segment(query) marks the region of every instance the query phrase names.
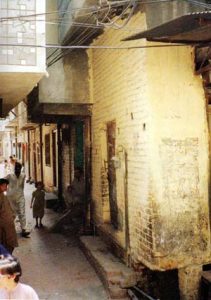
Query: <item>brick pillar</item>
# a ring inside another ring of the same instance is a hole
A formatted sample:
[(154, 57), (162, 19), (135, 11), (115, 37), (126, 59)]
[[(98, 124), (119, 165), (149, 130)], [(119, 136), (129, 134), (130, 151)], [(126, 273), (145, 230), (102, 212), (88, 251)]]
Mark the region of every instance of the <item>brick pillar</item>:
[(179, 269), (178, 270), (179, 287), (180, 293), (180, 300), (198, 300), (199, 298), (199, 289), (200, 281), (201, 277), (202, 267), (201, 265), (194, 265)]

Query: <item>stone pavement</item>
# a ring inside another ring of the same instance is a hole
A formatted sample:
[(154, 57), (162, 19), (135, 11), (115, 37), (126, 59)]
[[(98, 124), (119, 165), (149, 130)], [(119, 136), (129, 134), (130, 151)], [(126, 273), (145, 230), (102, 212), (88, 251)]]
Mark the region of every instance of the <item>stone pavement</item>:
[(60, 234), (50, 233), (48, 230), (59, 215), (49, 209), (46, 209), (46, 213), (43, 219), (43, 224), (46, 226), (42, 229), (34, 229), (34, 221), (32, 218), (32, 213), (30, 208), (31, 194), (34, 189), (34, 185), (26, 184), (25, 188), (26, 206), (28, 226), (31, 230), (31, 238), (26, 239), (19, 237), (19, 247), (15, 249), (13, 254), (18, 257), (21, 263), (23, 271), (23, 276), (21, 277), (21, 281), (32, 286), (37, 292), (40, 298), (40, 299), (57, 300), (83, 300), (87, 299), (92, 300), (102, 300), (109, 299), (103, 287), (101, 282), (93, 269), (79, 248), (77, 239), (74, 237), (67, 237)]

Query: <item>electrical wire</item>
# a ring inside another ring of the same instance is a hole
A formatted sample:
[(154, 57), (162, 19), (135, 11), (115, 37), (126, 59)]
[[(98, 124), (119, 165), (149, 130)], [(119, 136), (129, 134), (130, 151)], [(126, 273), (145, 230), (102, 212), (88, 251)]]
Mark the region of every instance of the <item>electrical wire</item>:
[[(79, 36), (76, 37), (78, 38), (76, 38), (71, 42), (72, 44), (76, 43), (78, 39), (80, 39), (81, 34), (82, 34), (79, 29), (81, 28), (77, 28), (75, 33), (74, 33), (76, 36), (79, 31)], [(56, 59), (56, 54), (58, 58), (61, 54), (60, 53), (58, 54), (55, 53), (59, 51), (58, 50), (57, 48), (47, 59), (48, 60), (46, 61), (50, 60), (48, 59), (54, 55), (54, 57), (52, 61)], [(71, 37), (66, 37), (66, 39), (64, 39), (63, 44), (66, 44), (68, 41), (69, 39), (70, 41)], [(86, 19), (86, 22), (90, 21), (89, 20), (92, 16), (93, 15), (89, 15)], [(50, 64), (47, 62), (47, 66), (48, 65)]]
[(195, 0), (184, 0), (192, 4), (202, 7), (207, 9), (211, 9), (211, 5), (205, 3)]
[[(74, 8), (70, 10), (72, 11), (67, 10), (65, 11), (59, 11), (59, 10), (48, 12), (36, 14), (21, 15), (17, 16), (9, 17), (2, 17), (0, 18), (0, 22), (3, 22), (9, 20), (13, 20), (17, 19), (18, 20), (27, 18), (31, 17), (44, 16), (61, 13), (66, 14), (71, 13), (82, 10), (93, 10), (88, 14), (92, 14), (94, 12), (98, 13), (97, 12), (106, 10), (106, 7), (102, 8), (98, 6), (91, 6), (89, 7)], [(151, 0), (147, 1), (135, 0), (136, 3), (143, 4), (153, 4), (169, 2), (173, 2), (175, 0)], [(109, 2), (112, 7), (115, 7), (122, 6), (123, 2), (125, 4), (129, 2), (130, 2), (130, 0), (126, 0), (124, 1), (119, 1)], [(190, 0), (184, 0), (186, 1), (193, 2), (197, 2), (198, 4), (198, 1)], [(82, 17), (85, 15), (79, 15), (78, 16)]]
[[(78, 30), (74, 33), (78, 36), (73, 40), (71, 42), (72, 46), (75, 43), (80, 42), (81, 36), (85, 34), (89, 30), (87, 29), (86, 29), (82, 32), (79, 31), (79, 28), (76, 29)], [(49, 66), (56, 62), (63, 57), (61, 56), (64, 55), (68, 54), (69, 49), (68, 51), (67, 49), (66, 52), (61, 54), (62, 53), (55, 54), (54, 58), (49, 62), (47, 62), (47, 66)], [(67, 38), (63, 41), (63, 45), (64, 44), (68, 43), (68, 40), (71, 38), (69, 37)], [(91, 16), (90, 16), (88, 17), (87, 17), (86, 21), (88, 21)], [(77, 35), (77, 32), (79, 32), (79, 35)], [(58, 52), (58, 48), (56, 51)]]
[[(98, 30), (94, 29), (90, 31), (87, 30), (89, 29), (86, 29), (78, 35), (71, 43), (70, 46), (75, 44), (76, 42), (79, 45), (86, 41), (89, 37), (97, 31)], [(56, 56), (58, 57), (54, 57), (47, 65), (49, 67), (51, 66), (59, 60), (68, 54), (73, 50), (69, 48), (67, 48), (69, 49), (64, 51), (66, 52), (60, 53)], [(66, 40), (65, 42), (67, 42)]]
[[(122, 18), (125, 13), (132, 4), (132, 8), (130, 13), (123, 25), (117, 27), (116, 20), (113, 22), (111, 23), (110, 21), (110, 26), (114, 24), (115, 24), (115, 28), (120, 29), (127, 25), (127, 24), (132, 16), (133, 13), (135, 8), (135, 2), (134, 0), (130, 0), (129, 4), (127, 6), (118, 17), (118, 18)], [(48, 62), (48, 67), (52, 66), (55, 63), (62, 58), (68, 54), (71, 50), (64, 53), (60, 54), (62, 55), (57, 55), (57, 57), (53, 59), (49, 64)], [(109, 15), (111, 11), (111, 7), (112, 6), (108, 5), (108, 9), (104, 16), (103, 16), (101, 21), (99, 25), (103, 26)], [(93, 32), (88, 32), (88, 36), (85, 36), (80, 40), (78, 45), (80, 45), (83, 43), (90, 37), (95, 33), (95, 31)], [(97, 18), (97, 23), (98, 25), (99, 21)]]
[[(72, 50), (76, 49), (75, 47), (74, 49), (74, 45), (69, 45), (73, 47), (72, 48), (65, 48), (68, 49), (66, 52), (62, 52), (61, 55), (48, 64), (48, 67), (52, 66), (53, 64), (57, 62), (64, 57), (69, 54)], [(87, 39), (94, 35), (97, 31), (98, 30), (94, 29), (90, 31), (78, 41), (76, 42), (78, 42), (77, 46), (79, 46), (86, 41), (87, 41)], [(87, 31), (86, 29), (85, 31)], [(65, 49), (64, 47), (63, 49)]]
[[(117, 29), (121, 29), (125, 27), (127, 25), (131, 18), (133, 14), (136, 7), (136, 0), (131, 0), (127, 6), (117, 18), (114, 19), (116, 20), (111, 21), (109, 17), (110, 16), (106, 16), (110, 22), (109, 23), (101, 22), (98, 21), (97, 24), (104, 25), (106, 27), (111, 27)], [(120, 19), (123, 19), (125, 14), (130, 7), (131, 9), (131, 10), (126, 20), (122, 25), (118, 25), (116, 22)], [(132, 9), (131, 7), (132, 5)], [(112, 27), (113, 26), (115, 27)]]
[[(36, 14), (21, 16), (4, 18), (4, 22), (15, 18), (21, 22), (23, 17), (28, 19), (23, 20), (24, 22), (41, 21), (45, 21), (47, 25), (54, 23), (49, 21), (49, 22), (44, 19), (38, 20), (29, 20), (28, 17), (46, 16), (54, 14), (59, 12), (65, 14), (71, 12), (83, 10), (87, 10), (91, 9), (92, 11), (88, 13), (88, 19), (94, 16), (95, 18), (96, 24), (90, 23), (79, 22), (65, 23), (64, 20), (67, 17), (61, 17), (57, 18), (58, 23), (54, 22), (55, 25), (59, 24), (65, 26), (66, 24), (70, 26), (78, 26), (77, 31), (81, 32), (80, 33), (68, 46), (53, 45), (44, 45), (46, 46), (38, 45), (26, 45), (20, 44), (16, 45), (12, 44), (0, 44), (7, 46), (37, 47), (44, 47), (47, 49), (55, 49), (47, 58), (48, 64), (47, 62), (48, 67), (51, 66), (59, 60), (68, 54), (74, 49), (83, 49), (94, 48), (94, 46), (83, 46), (86, 48), (82, 48), (81, 44), (96, 33), (98, 29), (103, 29), (106, 27), (123, 30), (132, 31), (131, 29), (125, 29), (124, 27), (127, 25), (131, 18), (135, 9), (137, 3), (148, 4), (158, 3), (165, 2), (171, 2), (174, 0), (150, 0), (145, 2), (137, 0), (127, 0), (123, 1), (107, 1), (105, 7), (96, 6), (92, 6), (83, 8), (76, 8), (69, 11), (56, 11), (50, 12), (43, 14)], [(120, 15), (113, 20), (111, 20), (109, 16), (113, 8), (121, 6), (126, 6), (122, 11)], [(97, 45), (95, 49), (131, 49), (131, 47), (118, 47), (106, 46), (103, 48)], [(126, 13), (130, 8), (130, 12), (123, 24), (120, 25), (116, 22), (124, 18)], [(63, 41), (63, 45), (64, 45), (72, 38), (70, 37)], [(81, 28), (85, 28), (82, 32), (80, 30)], [(87, 30), (90, 28), (94, 29), (90, 31)], [(62, 53), (58, 51), (63, 49)], [(78, 33), (75, 31), (74, 36)], [(99, 15), (103, 13), (103, 16)]]
[[(58, 25), (58, 24), (61, 26), (69, 25), (75, 27), (79, 27), (84, 28), (82, 27), (86, 28), (84, 27), (91, 28), (96, 28), (103, 29), (107, 27), (108, 26), (102, 25), (95, 25), (91, 23), (76, 22), (66, 23), (62, 22), (61, 24), (59, 23), (54, 22), (50, 22), (46, 24), (54, 25)], [(130, 27), (131, 28), (116, 27), (112, 27), (112, 29), (119, 30), (117, 29), (121, 29), (121, 30), (129, 32), (140, 31), (140, 28)]]
[[(190, 44), (186, 45), (187, 44), (168, 44), (160, 45), (154, 44), (156, 45), (137, 46), (107, 46), (81, 45), (66, 45), (68, 46), (61, 45), (57, 45), (51, 44), (41, 45), (17, 44), (6, 44), (0, 43), (0, 46), (22, 47), (28, 47), (43, 48), (48, 49), (48, 48), (67, 49), (101, 49), (106, 50), (104, 49), (111, 50), (124, 50), (129, 49), (127, 50), (134, 49), (154, 48), (171, 47), (175, 47), (182, 46), (184, 47), (191, 46)], [(197, 45), (193, 43), (192, 45)]]
[[(97, 31), (96, 29), (89, 31), (88, 30), (89, 29), (85, 29), (73, 42), (72, 40), (72, 44), (76, 42), (80, 45), (88, 40), (88, 38), (89, 38), (94, 35)], [(49, 67), (51, 66), (70, 53), (73, 50), (67, 49), (69, 50), (60, 54), (62, 55), (57, 55), (57, 57), (55, 58), (50, 62), (46, 65)], [(103, 22), (106, 19), (108, 12), (107, 12), (105, 16), (103, 18)], [(110, 7), (109, 6), (108, 10), (109, 12), (110, 11)], [(89, 32), (86, 35), (87, 30)], [(89, 19), (91, 16), (88, 17), (88, 18)], [(82, 38), (79, 37), (83, 36), (82, 37)], [(65, 44), (65, 43), (66, 42), (62, 43)], [(79, 42), (78, 40), (79, 38)], [(70, 40), (70, 37), (69, 38)]]
[[(26, 19), (30, 17), (46, 16), (51, 15), (58, 14), (67, 14), (72, 13), (79, 10), (87, 10), (87, 9), (91, 10), (89, 14), (96, 13), (100, 11), (108, 10), (107, 9), (107, 7), (102, 8), (98, 6), (90, 6), (90, 8), (79, 8), (63, 11), (58, 11), (60, 10), (48, 12), (36, 14), (21, 15), (17, 16), (9, 17), (2, 17), (0, 18), (0, 22), (3, 22), (9, 20), (15, 20)], [(115, 7), (118, 6), (122, 6), (122, 4), (117, 4), (119, 5), (114, 5)], [(84, 15), (78, 15), (82, 17)], [(128, 1), (130, 0), (126, 0)], [(36, 22), (36, 19), (35, 20)]]
[[(56, 25), (63, 26), (67, 25), (75, 27), (80, 27), (95, 28), (99, 28), (99, 29), (107, 27), (106, 24), (107, 23), (100, 25), (102, 24), (98, 24), (98, 25), (93, 23), (77, 22), (74, 21), (70, 22), (65, 22), (61, 21), (59, 22), (53, 21), (49, 21), (51, 22), (45, 22), (47, 26), (48, 25)], [(125, 29), (121, 27), (115, 27), (112, 29), (124, 29), (124, 30), (129, 32), (136, 31), (140, 31), (140, 28), (137, 28), (133, 27)], [(37, 20), (38, 22), (43, 20)], [(31, 20), (28, 21), (31, 22)]]

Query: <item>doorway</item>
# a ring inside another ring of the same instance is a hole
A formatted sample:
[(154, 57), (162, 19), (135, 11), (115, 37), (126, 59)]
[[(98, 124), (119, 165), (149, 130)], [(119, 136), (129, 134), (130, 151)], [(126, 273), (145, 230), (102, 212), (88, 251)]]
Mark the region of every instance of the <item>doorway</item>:
[(57, 187), (57, 159), (56, 161), (57, 153), (57, 142), (56, 144), (57, 135), (56, 131), (53, 131), (52, 134), (52, 159), (53, 175), (53, 183), (54, 187)]

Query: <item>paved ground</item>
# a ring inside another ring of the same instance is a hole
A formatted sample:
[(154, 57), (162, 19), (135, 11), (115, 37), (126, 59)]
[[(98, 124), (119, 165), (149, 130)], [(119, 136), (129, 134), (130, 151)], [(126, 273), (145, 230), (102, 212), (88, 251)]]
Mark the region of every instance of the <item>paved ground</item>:
[(95, 272), (77, 245), (77, 239), (74, 237), (66, 237), (62, 235), (48, 232), (48, 229), (58, 216), (52, 210), (46, 209), (46, 213), (43, 220), (44, 228), (42, 229), (35, 229), (30, 208), (31, 193), (34, 189), (34, 185), (26, 184), (25, 190), (28, 225), (31, 230), (31, 238), (27, 239), (19, 237), (19, 247), (15, 249), (14, 254), (16, 256), (20, 259), (23, 271), (23, 275), (21, 281), (30, 285), (36, 290), (40, 298), (40, 299), (57, 300), (82, 300), (86, 299), (93, 300), (101, 300), (108, 299), (107, 295), (102, 285)]

